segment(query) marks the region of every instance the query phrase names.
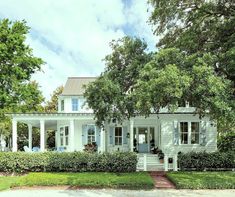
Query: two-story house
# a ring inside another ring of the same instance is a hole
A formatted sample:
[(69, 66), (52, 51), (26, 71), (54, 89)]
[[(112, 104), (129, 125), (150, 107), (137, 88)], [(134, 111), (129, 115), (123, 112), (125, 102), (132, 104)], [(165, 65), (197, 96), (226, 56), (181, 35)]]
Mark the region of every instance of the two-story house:
[[(87, 77), (69, 77), (61, 94), (58, 99), (58, 113), (12, 113), (12, 151), (17, 151), (17, 122), (22, 122), (28, 125), (29, 149), (32, 149), (32, 127), (36, 127), (40, 128), (40, 151), (46, 151), (46, 136), (47, 130), (55, 130), (56, 148), (62, 147), (67, 151), (83, 151), (85, 145), (89, 143), (96, 142), (98, 146), (98, 152), (127, 151), (134, 151), (138, 152), (139, 161), (138, 168), (144, 170), (158, 170), (163, 169), (167, 170), (170, 168), (177, 170), (177, 156), (178, 152), (198, 151), (206, 151), (211, 152), (217, 150), (217, 129), (215, 124), (207, 117), (200, 119), (199, 116), (194, 114), (194, 108), (189, 106), (181, 107), (174, 113), (170, 113), (166, 109), (162, 109), (158, 114), (152, 114), (147, 118), (139, 116), (127, 120), (121, 124), (114, 122), (106, 124), (104, 130), (95, 125), (94, 115), (92, 109), (89, 109), (83, 96), (84, 91), (84, 86), (97, 78)], [(157, 156), (151, 153), (153, 149), (162, 149), (164, 156), (164, 164), (159, 163)], [(174, 161), (170, 165), (169, 161)]]

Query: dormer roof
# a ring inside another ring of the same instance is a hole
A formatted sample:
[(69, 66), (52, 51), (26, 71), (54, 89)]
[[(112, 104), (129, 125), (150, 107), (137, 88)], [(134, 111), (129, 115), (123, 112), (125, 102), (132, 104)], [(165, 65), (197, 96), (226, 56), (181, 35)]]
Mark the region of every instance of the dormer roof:
[(84, 93), (85, 92), (84, 85), (88, 85), (91, 82), (95, 81), (98, 78), (96, 77), (68, 77), (67, 81), (64, 87), (63, 91), (61, 95), (64, 96), (82, 96)]

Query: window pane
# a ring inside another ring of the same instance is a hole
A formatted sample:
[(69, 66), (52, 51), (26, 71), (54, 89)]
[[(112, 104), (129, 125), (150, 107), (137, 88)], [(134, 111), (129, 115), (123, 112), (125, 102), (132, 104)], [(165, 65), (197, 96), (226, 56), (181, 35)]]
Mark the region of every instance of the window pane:
[(67, 125), (65, 128), (65, 136), (68, 136), (69, 132), (69, 127)]
[(72, 100), (72, 111), (78, 111), (78, 99), (74, 98)]
[(181, 144), (188, 144), (188, 122), (180, 122), (180, 126), (181, 138)]
[(121, 138), (122, 134), (122, 127), (116, 127), (115, 130), (115, 136), (120, 136)]
[(61, 100), (61, 111), (64, 111), (64, 100)]
[(65, 145), (68, 145), (68, 140), (69, 142), (68, 138), (69, 139), (67, 135), (65, 138)]
[(191, 144), (199, 144), (199, 122), (192, 122), (191, 125)]

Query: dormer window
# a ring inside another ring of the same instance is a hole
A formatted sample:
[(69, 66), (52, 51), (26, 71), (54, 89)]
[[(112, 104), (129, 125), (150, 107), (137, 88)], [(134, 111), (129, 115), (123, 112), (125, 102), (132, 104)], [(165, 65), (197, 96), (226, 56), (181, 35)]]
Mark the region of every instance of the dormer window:
[(61, 111), (64, 111), (64, 100), (61, 100)]
[(72, 111), (78, 111), (78, 99), (76, 98), (72, 98)]

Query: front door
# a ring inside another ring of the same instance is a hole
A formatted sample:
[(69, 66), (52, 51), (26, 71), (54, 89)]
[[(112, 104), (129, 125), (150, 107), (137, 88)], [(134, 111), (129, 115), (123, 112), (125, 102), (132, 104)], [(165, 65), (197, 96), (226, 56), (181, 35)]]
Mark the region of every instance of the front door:
[(138, 152), (141, 153), (148, 153), (149, 151), (149, 147), (148, 132), (148, 128), (146, 127), (139, 127), (138, 130)]

